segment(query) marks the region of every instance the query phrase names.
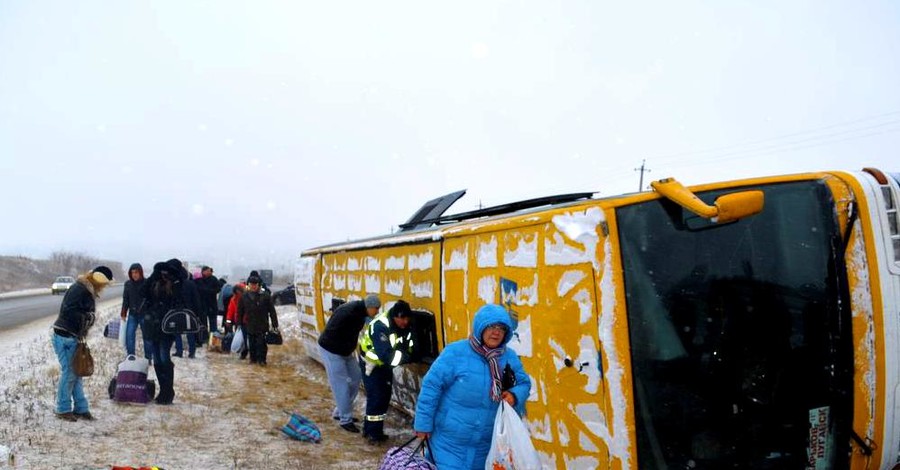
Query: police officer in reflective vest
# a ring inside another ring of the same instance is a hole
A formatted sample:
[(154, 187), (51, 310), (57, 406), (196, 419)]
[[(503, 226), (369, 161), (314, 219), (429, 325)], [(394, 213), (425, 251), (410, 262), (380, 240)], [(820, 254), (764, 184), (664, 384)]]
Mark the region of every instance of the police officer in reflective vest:
[(388, 311), (382, 311), (370, 321), (359, 340), (360, 364), (363, 374), (363, 381), (367, 396), (365, 421), (363, 427), (363, 434), (372, 444), (388, 440), (382, 429), (392, 394), (393, 368), (408, 361), (413, 349), (412, 331), (408, 329), (411, 312), (409, 304), (399, 299)]

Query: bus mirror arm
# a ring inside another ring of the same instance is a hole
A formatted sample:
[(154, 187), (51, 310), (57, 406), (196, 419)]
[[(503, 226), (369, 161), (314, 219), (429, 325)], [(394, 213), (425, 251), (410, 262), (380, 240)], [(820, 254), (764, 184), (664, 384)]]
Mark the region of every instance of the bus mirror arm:
[(754, 190), (725, 194), (717, 198), (713, 205), (707, 204), (701, 200), (690, 190), (673, 178), (668, 178), (652, 182), (651, 185), (656, 192), (693, 213), (719, 224), (731, 222), (756, 214), (762, 211), (764, 203), (764, 195), (762, 191)]

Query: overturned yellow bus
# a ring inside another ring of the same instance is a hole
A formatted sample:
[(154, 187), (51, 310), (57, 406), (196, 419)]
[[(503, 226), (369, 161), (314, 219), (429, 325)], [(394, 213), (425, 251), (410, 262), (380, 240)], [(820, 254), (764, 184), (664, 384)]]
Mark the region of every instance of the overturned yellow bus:
[(505, 303), (519, 322), (512, 342), (534, 384), (525, 416), (544, 468), (681, 468), (718, 469), (727, 468), (894, 469), (900, 462), (900, 175), (868, 169), (858, 172), (826, 172), (766, 177), (685, 188), (672, 179), (653, 183), (654, 191), (594, 199), (589, 192), (544, 198), (453, 215), (442, 214), (463, 192), (430, 201), (393, 235), (308, 249), (298, 259), (295, 279), (300, 322), (307, 353), (317, 358), (315, 342), (334, 306), (373, 291), (385, 301), (407, 300), (416, 311), (417, 363), (396, 369), (395, 398), (397, 404), (411, 412), (422, 374), (444, 345), (467, 336), (473, 313), (485, 303)]

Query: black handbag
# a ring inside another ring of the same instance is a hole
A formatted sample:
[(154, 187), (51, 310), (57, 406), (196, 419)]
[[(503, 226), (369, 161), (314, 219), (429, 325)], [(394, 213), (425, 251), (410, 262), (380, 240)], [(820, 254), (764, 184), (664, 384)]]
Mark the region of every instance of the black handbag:
[(162, 320), (161, 329), (164, 334), (177, 335), (187, 333), (196, 333), (200, 330), (199, 321), (194, 312), (188, 309), (172, 309), (165, 314)]
[(272, 345), (283, 345), (283, 338), (279, 330), (271, 330), (266, 333), (265, 338), (267, 344)]
[(507, 364), (504, 369), (502, 373), (501, 384), (501, 390), (505, 391), (513, 388), (516, 384), (516, 379), (515, 374), (511, 368), (509, 364)]

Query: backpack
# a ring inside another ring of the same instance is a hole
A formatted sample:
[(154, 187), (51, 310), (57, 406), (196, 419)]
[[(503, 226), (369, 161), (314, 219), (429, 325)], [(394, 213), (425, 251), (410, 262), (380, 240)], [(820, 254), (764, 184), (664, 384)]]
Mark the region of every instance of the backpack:
[(281, 428), (281, 432), (296, 440), (317, 443), (321, 442), (321, 433), (318, 427), (312, 421), (296, 412), (292, 413), (283, 411), (290, 416), (289, 422)]

